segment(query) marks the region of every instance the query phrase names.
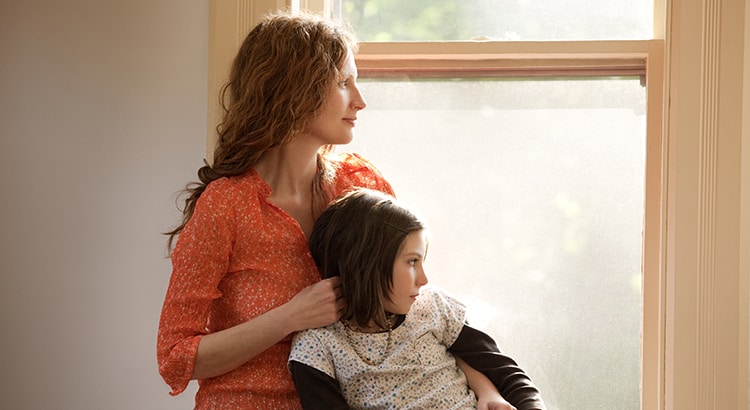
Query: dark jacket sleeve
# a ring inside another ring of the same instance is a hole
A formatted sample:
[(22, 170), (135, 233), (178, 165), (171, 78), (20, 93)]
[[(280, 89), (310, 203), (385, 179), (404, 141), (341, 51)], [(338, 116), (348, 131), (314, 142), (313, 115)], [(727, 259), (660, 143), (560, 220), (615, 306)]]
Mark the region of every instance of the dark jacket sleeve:
[(519, 410), (542, 410), (546, 409), (538, 389), (533, 383), (529, 377), (517, 364), (512, 358), (501, 353), (494, 340), (488, 335), (465, 324), (457, 339), (449, 349), (453, 354), (461, 358), (470, 366), (486, 375), (493, 383), (504, 398)]
[(293, 360), (289, 362), (289, 366), (303, 409), (308, 410), (348, 410), (349, 408), (340, 389), (340, 385), (336, 380), (319, 370), (299, 362)]

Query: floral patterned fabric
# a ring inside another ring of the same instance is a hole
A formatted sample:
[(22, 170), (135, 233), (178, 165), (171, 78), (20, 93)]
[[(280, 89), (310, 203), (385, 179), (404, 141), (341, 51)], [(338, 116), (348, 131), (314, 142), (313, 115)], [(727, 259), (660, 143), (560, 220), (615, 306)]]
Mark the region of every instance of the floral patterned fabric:
[[(308, 248), (306, 237), (295, 219), (268, 201), (271, 189), (255, 171), (251, 171), (241, 176), (222, 178), (210, 183), (197, 202), (193, 216), (180, 234), (172, 255), (173, 271), (161, 314), (157, 342), (157, 356), (160, 373), (175, 395), (185, 390), (192, 376), (198, 344), (203, 335), (238, 325), (285, 303), (305, 287), (319, 280), (320, 276)], [(196, 409), (283, 409), (300, 407), (294, 386), (286, 365), (292, 339), (291, 335), (237, 369), (220, 376), (200, 381), (196, 401)], [(355, 187), (370, 188), (393, 194), (392, 188), (375, 167), (357, 154), (341, 154), (333, 190), (339, 195)]]
[(447, 350), (459, 335), (465, 323), (465, 306), (439, 288), (425, 287), (400, 326), (390, 332), (372, 333), (356, 332), (339, 321), (325, 328), (305, 330), (295, 336), (289, 360), (299, 362), (321, 371), (339, 382), (343, 394), (349, 406), (356, 409), (368, 408), (391, 409), (475, 409), (477, 404), (475, 396), (468, 387), (464, 374), (456, 364), (453, 355)]

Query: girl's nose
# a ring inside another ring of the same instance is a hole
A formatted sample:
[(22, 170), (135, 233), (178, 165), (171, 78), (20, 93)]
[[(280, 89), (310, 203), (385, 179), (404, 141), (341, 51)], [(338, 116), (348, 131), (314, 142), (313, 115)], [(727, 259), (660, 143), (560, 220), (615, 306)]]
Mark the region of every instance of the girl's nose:
[(428, 283), (428, 279), (425, 272), (423, 268), (420, 268), (417, 275), (417, 280), (416, 282), (418, 286), (423, 286), (427, 284)]

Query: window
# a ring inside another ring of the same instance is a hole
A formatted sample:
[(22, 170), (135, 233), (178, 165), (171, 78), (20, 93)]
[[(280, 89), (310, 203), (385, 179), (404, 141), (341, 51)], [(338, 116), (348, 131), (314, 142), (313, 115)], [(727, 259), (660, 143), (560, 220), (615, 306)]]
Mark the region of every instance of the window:
[[(663, 0), (580, 4), (572, 0), (556, 11), (550, 8), (561, 2), (546, 2), (544, 11), (537, 2), (518, 0), (501, 5), (505, 15), (492, 16), (487, 9), (453, 9), (449, 7), (486, 7), (496, 2), (421, 2), (325, 0), (277, 1), (241, 0), (230, 2), (211, 1), (214, 25), (210, 91), (211, 107), (225, 68), (254, 18), (281, 3), (349, 18), (362, 42), (357, 61), (368, 108), (361, 113), (353, 145), (343, 150), (356, 150), (371, 158), (393, 183), (398, 195), (424, 214), (434, 231), (427, 271), (433, 284), (444, 286), (475, 306), (473, 322), (491, 331), (503, 348), (517, 358), (541, 387), (550, 408), (609, 408), (614, 401), (622, 408), (659, 408), (664, 399), (662, 291), (662, 128), (664, 47)], [(501, 18), (509, 27), (492, 31), (485, 22)], [(558, 287), (573, 282), (581, 293)], [(555, 333), (562, 328), (576, 328), (564, 337)], [(627, 381), (616, 383), (609, 379), (616, 374)], [(209, 131), (216, 123), (210, 110)], [(553, 19), (533, 21), (542, 15)]]
[[(564, 3), (576, 12), (549, 9), (544, 13), (533, 11), (531, 2), (512, 2), (518, 8), (503, 16), (491, 16), (490, 2), (447, 2), (415, 3), (343, 0), (338, 8), (363, 42), (358, 60), (360, 83), (369, 107), (360, 114), (353, 144), (342, 149), (364, 153), (388, 176), (399, 197), (424, 214), (434, 233), (427, 265), (431, 283), (451, 290), (469, 305), (474, 323), (487, 331), (533, 376), (551, 409), (600, 408), (637, 409), (654, 394), (646, 383), (656, 364), (645, 361), (657, 332), (643, 316), (657, 301), (648, 299), (657, 267), (649, 265), (644, 242), (655, 239), (644, 230), (647, 212), (655, 206), (647, 195), (649, 184), (658, 184), (659, 128), (659, 106), (650, 112), (646, 101), (660, 101), (660, 77), (648, 68), (659, 60), (660, 42), (652, 39), (652, 4), (640, 2), (587, 5)], [(492, 31), (486, 21), (500, 18), (509, 27), (516, 23), (525, 28)], [(564, 20), (566, 16), (582, 17), (555, 24), (541, 20), (546, 17)], [(611, 12), (608, 25), (603, 19), (600, 9)]]

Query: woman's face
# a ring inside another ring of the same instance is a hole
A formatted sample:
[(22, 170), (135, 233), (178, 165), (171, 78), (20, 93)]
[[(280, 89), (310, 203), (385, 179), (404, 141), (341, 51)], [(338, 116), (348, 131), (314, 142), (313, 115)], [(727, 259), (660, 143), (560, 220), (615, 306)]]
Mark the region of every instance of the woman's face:
[(318, 141), (320, 145), (339, 144), (347, 144), (353, 140), (353, 130), (357, 117), (357, 113), (367, 105), (356, 83), (358, 73), (353, 55), (350, 52), (340, 72), (341, 76), (337, 82), (329, 88), (327, 99), (317, 116), (309, 123), (304, 133)]
[(419, 293), (421, 287), (428, 283), (428, 281), (423, 266), (427, 253), (428, 244), (426, 230), (420, 230), (411, 233), (405, 237), (400, 250), (394, 262), (393, 269), (393, 281), (392, 288), (389, 294), (389, 300), (384, 301), (384, 307), (387, 312), (398, 314), (407, 314)]

